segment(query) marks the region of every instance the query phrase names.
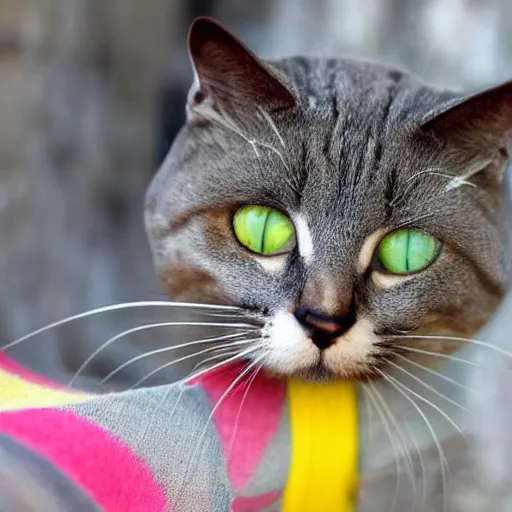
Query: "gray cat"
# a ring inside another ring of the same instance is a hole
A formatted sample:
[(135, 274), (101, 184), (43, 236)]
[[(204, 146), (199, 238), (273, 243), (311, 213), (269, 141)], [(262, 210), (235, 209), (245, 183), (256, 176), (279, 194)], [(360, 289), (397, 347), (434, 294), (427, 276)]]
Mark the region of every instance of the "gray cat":
[[(507, 282), (506, 223), (503, 178), (508, 159), (506, 135), (512, 120), (512, 83), (461, 100), (453, 93), (431, 89), (403, 72), (352, 60), (292, 58), (270, 63), (261, 62), (235, 38), (212, 21), (201, 19), (192, 27), (189, 44), (196, 77), (187, 108), (188, 120), (147, 193), (146, 226), (159, 275), (172, 297), (234, 304), (246, 308), (248, 315), (261, 325), (262, 339), (250, 357), (261, 357), (264, 367), (285, 376), (371, 378), (397, 356), (416, 357), (415, 349), (445, 354), (461, 346), (454, 337), (471, 337), (488, 321), (505, 292)], [(263, 239), (271, 250), (253, 245)]]
[[(290, 58), (263, 63), (233, 35), (210, 18), (195, 21), (189, 36), (189, 49), (196, 77), (187, 103), (187, 122), (147, 192), (146, 226), (158, 274), (172, 298), (238, 305), (260, 330), (257, 340), (239, 346), (239, 355), (273, 374), (319, 380), (334, 378), (352, 379), (361, 384), (361, 411), (377, 410), (376, 420), (361, 412), (363, 428), (361, 510), (443, 510), (506, 510), (502, 462), (483, 453), (481, 448), (503, 433), (503, 423), (491, 430), (469, 418), (460, 400), (483, 412), (488, 402), (482, 391), (468, 395), (459, 389), (473, 389), (483, 376), (465, 372), (466, 384), (452, 385), (460, 372), (437, 366), (466, 344), (482, 346), (471, 338), (489, 321), (506, 293), (509, 275), (509, 251), (506, 178), (512, 125), (512, 81), (470, 97), (428, 87), (407, 73), (375, 64), (345, 59)], [(463, 469), (447, 488), (446, 470), (440, 461), (443, 451), (452, 472)], [(479, 482), (481, 500), (461, 500)], [(457, 432), (459, 420), (470, 440), (469, 449)], [(406, 475), (393, 494), (394, 479), (402, 470)], [(417, 508), (417, 488), (423, 488), (423, 508)], [(497, 378), (505, 373), (487, 371), (485, 379)], [(485, 466), (489, 479), (476, 474)], [(494, 409), (505, 402), (494, 396)]]

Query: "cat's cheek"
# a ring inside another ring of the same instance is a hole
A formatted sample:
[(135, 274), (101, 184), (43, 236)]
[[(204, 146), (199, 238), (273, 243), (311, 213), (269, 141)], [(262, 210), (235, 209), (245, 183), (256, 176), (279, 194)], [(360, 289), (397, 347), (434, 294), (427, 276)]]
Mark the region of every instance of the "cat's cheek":
[(263, 336), (266, 340), (266, 357), (263, 363), (267, 369), (281, 375), (290, 376), (303, 370), (306, 370), (318, 363), (320, 356), (320, 351), (311, 341), (306, 335), (303, 329), (291, 313), (284, 312), (278, 312), (263, 330)]
[(374, 333), (374, 325), (369, 319), (361, 318), (356, 322), (352, 328), (343, 335), (337, 338), (335, 343), (324, 352), (323, 361), (327, 369), (334, 373), (337, 377), (348, 378), (354, 378), (371, 372), (369, 360), (375, 348), (374, 345), (377, 339)]

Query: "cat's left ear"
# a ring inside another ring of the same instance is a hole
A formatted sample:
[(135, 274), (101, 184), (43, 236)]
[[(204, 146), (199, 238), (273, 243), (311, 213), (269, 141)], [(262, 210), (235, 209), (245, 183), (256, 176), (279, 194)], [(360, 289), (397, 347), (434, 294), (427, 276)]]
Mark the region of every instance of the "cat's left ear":
[(189, 108), (195, 109), (203, 105), (219, 110), (254, 111), (258, 106), (269, 112), (289, 109), (295, 106), (295, 97), (276, 71), (265, 64), (257, 57), (235, 36), (213, 19), (201, 16), (194, 21), (189, 31), (188, 44), (189, 52), (195, 73), (195, 82), (189, 97)]
[(427, 116), (421, 123), (422, 130), (431, 134), (457, 148), (461, 153), (467, 155), (484, 156), (500, 153), (509, 157), (512, 156), (512, 80), (479, 93), (459, 99), (445, 105), (441, 109)]

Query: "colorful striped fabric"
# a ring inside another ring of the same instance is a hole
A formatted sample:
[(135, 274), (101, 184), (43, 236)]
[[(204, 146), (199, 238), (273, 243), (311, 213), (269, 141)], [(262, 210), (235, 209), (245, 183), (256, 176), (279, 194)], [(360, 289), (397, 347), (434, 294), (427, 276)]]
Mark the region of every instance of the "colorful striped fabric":
[(48, 490), (52, 490), (64, 510), (83, 512), (102, 510), (109, 512), (232, 512), (294, 511), (353, 512), (357, 482), (357, 426), (355, 389), (347, 384), (315, 386), (300, 382), (288, 382), (266, 378), (260, 373), (230, 391), (230, 386), (239, 374), (240, 366), (229, 365), (190, 381), (164, 386), (103, 395), (91, 395), (64, 389), (32, 373), (0, 353), (0, 468), (4, 460), (18, 463)]

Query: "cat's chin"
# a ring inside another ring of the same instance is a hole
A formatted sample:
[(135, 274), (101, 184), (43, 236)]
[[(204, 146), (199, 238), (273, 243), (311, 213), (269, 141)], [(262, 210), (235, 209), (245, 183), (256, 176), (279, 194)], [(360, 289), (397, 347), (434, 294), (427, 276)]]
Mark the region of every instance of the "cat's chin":
[(268, 368), (263, 366), (262, 370), (267, 377), (282, 380), (295, 379), (318, 383), (323, 383), (333, 381), (364, 382), (373, 381), (381, 378), (378, 372), (373, 369), (363, 369), (350, 375), (339, 375), (330, 369), (321, 361), (309, 367), (305, 367), (291, 373), (285, 372), (281, 372), (274, 368)]

